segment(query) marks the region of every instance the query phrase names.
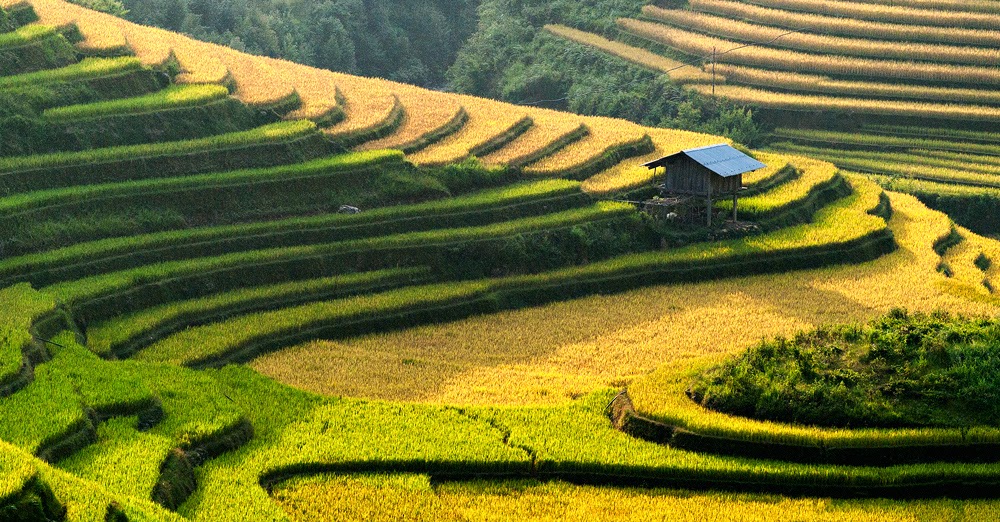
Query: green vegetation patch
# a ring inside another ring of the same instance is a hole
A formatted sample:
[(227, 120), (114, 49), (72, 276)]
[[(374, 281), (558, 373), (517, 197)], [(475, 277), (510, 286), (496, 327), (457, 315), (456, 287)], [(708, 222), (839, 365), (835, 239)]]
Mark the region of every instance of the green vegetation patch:
[(114, 58), (87, 58), (77, 63), (60, 68), (37, 71), (4, 77), (0, 77), (0, 87), (5, 88), (20, 86), (34, 86), (56, 82), (64, 82), (120, 74), (126, 72), (140, 70), (142, 66), (138, 58), (132, 57), (116, 57)]
[(690, 395), (705, 407), (737, 415), (775, 421), (836, 427), (964, 427), (982, 425), (997, 426), (1000, 415), (1000, 324), (997, 320), (956, 318), (944, 313), (912, 314), (897, 310), (870, 325), (823, 328), (788, 339), (780, 338), (759, 344), (738, 357), (702, 372), (695, 380)]
[(41, 39), (51, 37), (57, 34), (55, 29), (49, 26), (37, 25), (32, 24), (21, 27), (13, 31), (5, 33), (0, 33), (0, 49), (7, 49), (17, 47)]
[(246, 131), (186, 141), (172, 142), (115, 147), (78, 152), (58, 153), (0, 159), (0, 172), (16, 172), (40, 169), (57, 169), (61, 167), (98, 163), (105, 163), (141, 157), (151, 158), (161, 156), (186, 154), (263, 143), (270, 143), (290, 140), (316, 133), (316, 125), (307, 119), (272, 124)]
[(228, 89), (220, 85), (202, 84), (193, 85), (174, 85), (160, 91), (142, 96), (55, 108), (46, 110), (43, 115), (48, 121), (61, 122), (83, 119), (105, 117), (111, 115), (136, 114), (203, 105), (229, 96)]
[(0, 290), (0, 384), (17, 374), (23, 362), (23, 347), (32, 340), (32, 335), (29, 329), (33, 320), (43, 313), (53, 308), (55, 304), (51, 298), (35, 291), (27, 284), (22, 284)]

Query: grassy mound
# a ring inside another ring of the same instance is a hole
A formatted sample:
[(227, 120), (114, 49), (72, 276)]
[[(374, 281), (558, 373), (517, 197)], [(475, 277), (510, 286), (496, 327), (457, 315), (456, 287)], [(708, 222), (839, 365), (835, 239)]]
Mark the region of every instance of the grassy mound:
[(897, 310), (868, 326), (849, 326), (815, 330), (789, 339), (780, 338), (759, 344), (735, 358), (699, 374), (688, 395), (706, 407), (732, 414), (768, 420), (836, 427), (892, 427), (997, 425), (1000, 412), (1000, 325), (996, 320), (969, 320), (944, 314), (911, 314)]

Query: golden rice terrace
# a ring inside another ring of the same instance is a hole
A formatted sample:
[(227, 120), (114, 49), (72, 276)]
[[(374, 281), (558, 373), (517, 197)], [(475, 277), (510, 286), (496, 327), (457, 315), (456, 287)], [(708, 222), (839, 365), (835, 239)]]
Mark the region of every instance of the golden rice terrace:
[[(637, 210), (635, 199), (651, 199), (658, 173), (640, 165), (687, 149), (727, 142), (721, 137), (520, 106), (321, 70), (249, 54), (132, 23), (58, 0), (0, 0), (0, 520), (362, 520), (629, 519), (671, 512), (690, 519), (991, 519), (999, 515), (1000, 433), (995, 427), (851, 430), (754, 421), (704, 409), (683, 395), (687, 376), (768, 336), (789, 335), (824, 323), (865, 321), (897, 307), (996, 316), (1000, 242), (961, 226), (911, 196), (886, 190), (900, 179), (987, 195), (996, 185), (990, 133), (948, 128), (914, 138), (901, 126), (871, 126), (865, 135), (778, 130), (801, 141), (750, 153), (766, 167), (743, 175), (738, 214), (753, 228), (679, 229)], [(718, 57), (718, 95), (812, 110), (846, 104), (878, 114), (993, 121), (994, 49), (994, 3), (912, 0), (894, 8), (857, 1), (692, 1), (693, 10), (645, 9), (645, 19), (620, 21), (624, 30), (692, 55), (792, 26), (840, 19), (840, 31), (798, 31), (793, 38)], [(670, 69), (680, 59), (562, 26), (548, 30), (652, 68)], [(676, 79), (710, 90), (711, 71), (685, 68)], [(881, 166), (890, 157), (905, 169), (909, 157), (924, 176), (895, 175)], [(724, 219), (733, 203), (719, 200), (705, 211)], [(884, 453), (907, 457), (870, 463), (863, 456)]]

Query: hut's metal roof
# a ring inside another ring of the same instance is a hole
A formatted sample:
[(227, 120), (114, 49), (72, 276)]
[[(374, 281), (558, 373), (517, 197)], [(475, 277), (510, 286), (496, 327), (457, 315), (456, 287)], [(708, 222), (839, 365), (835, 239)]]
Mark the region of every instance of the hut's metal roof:
[(764, 168), (766, 165), (726, 144), (718, 144), (689, 149), (643, 164), (648, 168), (654, 168), (666, 165), (668, 161), (678, 156), (685, 155), (711, 171), (723, 177), (728, 177)]

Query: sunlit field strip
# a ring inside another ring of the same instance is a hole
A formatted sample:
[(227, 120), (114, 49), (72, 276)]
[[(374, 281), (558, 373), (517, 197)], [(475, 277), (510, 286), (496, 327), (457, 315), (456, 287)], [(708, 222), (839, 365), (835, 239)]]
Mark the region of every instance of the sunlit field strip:
[(467, 122), (458, 132), (427, 148), (407, 156), (414, 164), (431, 166), (459, 162), (467, 158), (479, 148), (509, 132), (528, 116), (526, 109), (512, 105), (491, 100), (462, 95), (452, 95), (468, 114), (469, 118)]
[(344, 106), (345, 118), (343, 122), (324, 130), (326, 134), (333, 136), (346, 136), (376, 128), (391, 115), (396, 105), (396, 99), (392, 91), (392, 83), (338, 73), (331, 73), (335, 85), (340, 89), (345, 101)]
[[(223, 83), (229, 73), (207, 45), (181, 35), (160, 29), (140, 26), (106, 14), (90, 10), (59, 0), (32, 0), (31, 5), (43, 23), (60, 26), (70, 24), (76, 25), (85, 39), (81, 45), (83, 49), (99, 50), (110, 50), (119, 45), (127, 45), (143, 63), (149, 66), (163, 66), (172, 56), (176, 58), (183, 70), (177, 81), (188, 83)], [(22, 3), (23, 0), (0, 0), (0, 7), (8, 7)]]
[(647, 133), (647, 129), (628, 121), (617, 119), (601, 117), (585, 117), (581, 120), (589, 128), (589, 134), (582, 139), (569, 145), (555, 154), (530, 165), (525, 172), (537, 175), (551, 175), (578, 169), (600, 157), (614, 147), (641, 140)]
[(880, 149), (896, 148), (921, 149), (1000, 156), (1000, 144), (971, 143), (930, 138), (879, 135), (807, 129), (776, 128), (773, 132), (774, 136), (792, 139), (798, 141), (804, 141), (862, 146)]
[[(316, 132), (315, 124), (307, 120), (281, 122), (243, 131), (190, 140), (112, 147), (74, 152), (62, 152), (25, 156), (8, 157), (0, 159), (0, 175), (31, 170), (112, 161), (132, 157), (150, 157), (188, 152), (195, 152), (258, 142), (276, 142), (292, 139)], [(5, 203), (10, 203), (15, 196), (1, 199)]]
[(698, 492), (670, 489), (575, 485), (559, 481), (480, 481), (432, 483), (426, 476), (405, 474), (352, 476), (328, 474), (293, 479), (276, 487), (273, 492), (273, 499), (288, 512), (292, 522), (310, 522), (342, 518), (380, 522), (395, 522), (402, 511), (413, 510), (414, 521), (467, 520), (496, 520), (500, 513), (511, 520), (558, 520), (576, 522), (600, 521), (617, 522), (645, 520), (668, 513), (671, 520), (690, 522), (773, 522), (777, 520), (824, 522), (916, 522), (923, 520), (1000, 519), (996, 501), (956, 501), (944, 500), (915, 502), (883, 500), (834, 500), (823, 498), (794, 498), (746, 493)]
[[(0, 289), (0, 383), (6, 382), (10, 378), (17, 374), (21, 368), (24, 357), (23, 350), (32, 339), (29, 328), (34, 320), (41, 314), (53, 308), (54, 304), (45, 296), (32, 291), (28, 285), (16, 285)], [(0, 492), (0, 498), (4, 497)]]
[(172, 85), (162, 90), (142, 96), (53, 108), (43, 112), (43, 116), (46, 120), (54, 122), (66, 122), (75, 120), (134, 114), (139, 114), (202, 105), (225, 98), (230, 94), (224, 86), (208, 84), (193, 84), (191, 85)]
[(213, 51), (225, 65), (230, 74), (235, 85), (234, 96), (249, 105), (271, 106), (279, 104), (296, 94), (293, 77), (288, 77), (280, 73), (258, 57), (243, 53), (220, 45), (210, 44), (203, 44)]
[[(324, 214), (233, 225), (215, 226), (128, 236), (80, 243), (54, 250), (0, 260), (0, 278), (58, 268), (69, 268), (82, 263), (111, 259), (130, 254), (137, 254), (156, 251), (188, 252), (183, 255), (169, 255), (174, 259), (190, 256), (190, 247), (205, 248), (212, 244), (229, 243), (231, 249), (246, 249), (262, 238), (294, 234), (309, 233), (314, 238), (324, 232), (341, 228), (348, 231), (376, 223), (383, 232), (405, 226), (408, 230), (439, 228), (448, 216), (461, 216), (480, 211), (513, 206), (535, 200), (552, 200), (577, 194), (579, 190), (579, 182), (551, 179), (510, 185), (463, 195), (420, 203), (372, 209), (360, 214)], [(425, 223), (421, 226), (413, 225), (423, 219)]]
[(368, 142), (360, 146), (357, 150), (372, 150), (389, 148), (396, 149), (404, 149), (419, 141), (422, 137), (443, 129), (458, 118), (463, 108), (454, 96), (420, 88), (394, 84), (393, 93), (397, 96), (405, 111), (403, 122), (397, 130), (385, 138)]
[[(758, 46), (753, 46), (731, 51), (718, 57), (718, 61), (726, 63), (770, 68), (865, 77), (902, 79), (983, 85), (1000, 85), (1000, 70), (990, 67), (940, 64), (858, 58), (834, 55), (812, 54)], [(708, 57), (714, 50), (725, 50), (739, 47), (739, 43), (674, 28), (662, 24), (631, 19), (621, 19), (617, 22), (627, 32), (671, 47), (688, 54)]]
[(115, 58), (87, 58), (77, 63), (64, 67), (8, 76), (0, 76), (0, 87), (4, 88), (17, 87), (36, 87), (53, 83), (75, 81), (115, 75), (138, 70), (142, 67), (141, 63), (136, 57), (117, 57)]
[(911, 149), (909, 152), (929, 157), (955, 161), (962, 163), (966, 163), (995, 166), (1000, 166), (1000, 155), (985, 155), (971, 154), (959, 152), (951, 152), (942, 150), (920, 149)]
[(581, 119), (562, 112), (538, 108), (530, 108), (528, 114), (534, 124), (526, 132), (502, 148), (481, 158), (485, 165), (498, 167), (516, 163), (520, 164), (524, 159), (535, 155), (563, 139), (581, 130), (583, 124)]
[(1000, 133), (981, 130), (973, 130), (923, 127), (896, 125), (867, 124), (862, 126), (862, 130), (880, 134), (884, 134), (892, 136), (913, 136), (925, 138), (933, 137), (946, 139), (965, 140), (976, 142), (995, 143), (1000, 143)]
[(892, 162), (897, 164), (920, 165), (1000, 175), (1000, 161), (996, 161), (992, 164), (974, 162), (980, 158), (990, 158), (982, 156), (968, 156), (964, 159), (952, 159), (935, 157), (923, 152), (886, 152), (815, 147), (790, 143), (777, 143), (770, 146), (784, 152), (813, 156), (826, 155), (832, 157), (848, 159)]
[(910, 178), (875, 175), (870, 176), (888, 190), (910, 194), (930, 194), (964, 196), (990, 196), (1000, 199), (1000, 189), (974, 186)]
[(958, 444), (963, 442), (962, 431), (956, 428), (866, 429), (848, 429), (822, 428), (757, 420), (708, 410), (693, 402), (684, 392), (691, 384), (692, 374), (699, 368), (719, 363), (718, 358), (707, 358), (698, 362), (668, 363), (648, 377), (640, 380), (629, 388), (629, 395), (637, 411), (669, 424), (690, 429), (700, 434), (720, 436), (744, 441), (777, 442), (807, 446), (846, 447), (864, 447), (877, 442), (891, 442), (895, 444), (924, 444), (945, 443)]
[[(833, 164), (826, 162), (804, 157), (776, 157), (768, 158), (777, 164), (783, 166), (791, 162), (800, 172), (799, 176), (769, 190), (741, 198), (738, 205), (740, 211), (744, 211), (751, 215), (765, 215), (791, 208), (805, 200), (819, 187), (829, 186), (835, 179), (837, 175), (837, 169)], [(729, 199), (719, 202), (720, 207), (726, 209), (733, 208)], [(771, 169), (761, 169), (766, 171)]]
[[(639, 187), (653, 181), (655, 173), (641, 164), (687, 149), (719, 143), (725, 143), (729, 141), (712, 135), (672, 129), (648, 129), (648, 133), (652, 140), (655, 147), (654, 151), (643, 156), (631, 158), (592, 176), (583, 182), (584, 191), (594, 194), (607, 194)], [(760, 159), (767, 164), (767, 159)]]
[(934, 9), (923, 9), (905, 6), (863, 3), (837, 0), (750, 0), (751, 3), (773, 8), (818, 13), (850, 19), (863, 19), (884, 22), (963, 28), (979, 28), (992, 29), (1000, 26), (1000, 15), (989, 13), (953, 11)]
[(652, 52), (648, 50), (607, 39), (599, 35), (556, 24), (549, 24), (543, 28), (550, 33), (584, 45), (590, 46), (649, 69), (667, 73), (671, 80), (682, 83), (710, 80), (711, 75), (694, 67), (683, 67), (683, 63)]
[(793, 91), (855, 96), (864, 98), (877, 97), (894, 98), (927, 101), (958, 102), (991, 105), (1000, 105), (1000, 91), (996, 90), (952, 88), (915, 85), (882, 83), (832, 79), (825, 76), (753, 68), (726, 64), (717, 64), (716, 69), (719, 75), (731, 83)]
[(985, 296), (990, 296), (993, 292), (983, 284), (987, 274), (975, 263), (985, 254), (979, 238), (966, 229), (956, 226), (956, 230), (963, 240), (947, 249), (942, 259), (942, 268), (950, 278), (952, 283), (958, 283), (975, 293)]
[[(605, 386), (618, 387), (662, 365), (664, 361), (715, 353), (730, 353), (758, 340), (761, 335), (791, 334), (808, 324), (874, 315), (902, 303), (914, 310), (946, 305), (922, 270), (911, 266), (908, 251), (883, 257), (877, 266), (858, 265), (702, 282), (654, 285), (618, 294), (594, 296), (394, 332), (382, 332), (345, 340), (310, 342), (265, 356), (251, 363), (256, 369), (283, 382), (319, 393), (451, 404), (561, 404)], [(625, 273), (646, 273), (632, 262), (657, 258), (666, 264), (672, 256), (704, 254), (703, 261), (722, 250), (739, 248), (740, 241), (697, 245), (620, 258), (565, 270), (583, 278), (616, 266)], [(883, 220), (866, 215), (864, 208), (877, 203), (878, 186), (864, 180), (857, 183), (867, 196), (837, 203), (855, 209), (841, 214), (826, 209), (816, 216), (846, 233), (854, 226), (857, 234)], [(807, 238), (819, 225), (802, 225), (788, 230), (782, 241), (766, 233), (751, 247), (763, 252)], [(865, 289), (868, 274), (880, 277), (872, 289)], [(921, 238), (898, 231), (902, 237), (919, 242)], [(537, 276), (556, 281), (554, 273)], [(814, 286), (828, 284), (820, 294)], [(705, 321), (719, 324), (705, 329)], [(898, 284), (912, 287), (903, 293)]]
[(903, 164), (893, 161), (858, 159), (841, 157), (834, 153), (814, 153), (815, 157), (835, 163), (840, 167), (866, 173), (899, 176), (931, 181), (946, 182), (993, 188), (1000, 188), (1000, 175), (975, 172), (970, 171), (921, 165)]
[(766, 337), (790, 335), (822, 325), (870, 320), (900, 305), (912, 311), (950, 310), (956, 313), (995, 315), (1000, 307), (970, 301), (941, 291), (939, 283), (947, 279), (935, 269), (941, 258), (933, 251), (933, 241), (949, 232), (952, 223), (946, 215), (931, 210), (909, 195), (889, 193), (894, 212), (889, 226), (900, 249), (869, 263), (693, 283), (649, 286), (620, 294), (595, 296), (393, 332), (382, 332), (345, 340), (309, 342), (259, 358), (250, 364), (272, 378), (316, 393), (443, 404), (518, 405), (565, 404), (584, 394), (609, 386), (619, 389), (670, 361), (738, 352)]
[(87, 348), (102, 356), (113, 356), (115, 348), (144, 334), (153, 337), (158, 330), (178, 324), (174, 330), (182, 330), (184, 325), (201, 324), (208, 318), (218, 319), (222, 315), (230, 316), (251, 311), (277, 308), (283, 304), (287, 306), (308, 301), (320, 301), (338, 295), (372, 292), (406, 284), (412, 284), (428, 278), (430, 270), (422, 268), (398, 268), (385, 270), (319, 278), (243, 288), (199, 298), (170, 302), (96, 324), (88, 328)]
[(316, 121), (321, 121), (340, 108), (337, 92), (337, 78), (332, 72), (322, 69), (302, 65), (289, 61), (272, 58), (261, 57), (257, 60), (263, 60), (280, 76), (294, 83), (295, 89), (301, 99), (301, 106), (284, 116), (289, 119), (308, 119)]
[[(890, 5), (923, 9), (949, 10), (968, 12), (1000, 13), (1000, 4), (991, 0), (890, 0)], [(885, 5), (885, 0), (852, 0), (856, 3), (863, 3), (881, 5)]]
[[(750, 4), (731, 0), (690, 0), (691, 7), (696, 10), (714, 13), (725, 17), (750, 21), (761, 24), (784, 27), (790, 29), (804, 29), (814, 32), (832, 35), (853, 36), (876, 39), (968, 45), (991, 47), (1000, 46), (1000, 30), (979, 30), (900, 24), (880, 23), (841, 17), (827, 16), (765, 8)], [(646, 6), (642, 11), (649, 16), (654, 16), (658, 8), (654, 6)]]
[(960, 47), (945, 45), (853, 38), (806, 33), (788, 33), (787, 29), (755, 24), (687, 10), (650, 9), (645, 12), (660, 21), (682, 29), (740, 41), (753, 42), (772, 41), (769, 46), (823, 54), (841, 55), (872, 58), (922, 61), (993, 66), (1000, 60), (1000, 48)]
[(30, 24), (18, 28), (13, 31), (0, 33), (0, 50), (10, 50), (14, 48), (18, 48), (33, 41), (52, 37), (57, 35), (56, 29), (48, 25)]
[[(766, 108), (799, 111), (818, 111), (841, 110), (884, 115), (995, 122), (1000, 120), (1000, 107), (994, 107), (927, 103), (893, 100), (883, 100), (848, 98), (775, 92), (748, 87), (731, 85), (715, 86), (714, 91), (716, 95), (741, 104), (748, 104)], [(705, 95), (711, 95), (713, 91), (712, 85), (696, 85), (692, 87)]]
[(105, 14), (81, 8), (72, 4), (55, 0), (33, 0), (32, 4), (42, 20), (59, 25), (75, 23), (85, 37), (85, 45), (106, 47), (111, 45), (98, 37), (110, 38), (104, 32), (122, 33), (122, 38), (142, 61), (149, 65), (164, 65), (172, 55), (178, 60), (183, 72), (178, 81), (185, 83), (224, 83), (231, 73), (236, 89), (236, 96), (245, 103), (264, 106), (276, 104), (293, 95), (294, 88), (262, 60), (218, 45), (195, 41), (181, 35), (139, 26)]
[(214, 50), (182, 35), (156, 28), (150, 28), (132, 25), (122, 20), (114, 19), (124, 27), (133, 51), (145, 64), (156, 67), (163, 67), (174, 59), (181, 70), (174, 80), (179, 83), (204, 83), (227, 84), (232, 83), (229, 70)]
[[(258, 339), (280, 335), (296, 325), (319, 325), (341, 320), (348, 321), (355, 315), (374, 317), (387, 313), (400, 313), (412, 308), (444, 306), (457, 301), (481, 298), (484, 294), (510, 287), (513, 292), (519, 287), (550, 283), (555, 285), (587, 280), (657, 271), (675, 264), (708, 262), (730, 259), (734, 262), (752, 252), (794, 251), (801, 248), (820, 247), (859, 239), (884, 229), (886, 225), (883, 219), (866, 213), (878, 204), (881, 189), (872, 182), (859, 179), (855, 181), (857, 192), (819, 211), (812, 223), (782, 229), (772, 233), (743, 239), (696, 245), (678, 249), (621, 256), (605, 261), (532, 275), (483, 281), (437, 284), (336, 301), (312, 304), (271, 312), (242, 316), (221, 322), (190, 329), (157, 342), (137, 355), (141, 360), (179, 364), (188, 364), (219, 356)], [(605, 207), (605, 212), (622, 211), (631, 205)]]
[(620, 218), (636, 212), (633, 206), (611, 202), (598, 202), (591, 205), (548, 214), (531, 216), (479, 225), (396, 233), (382, 236), (372, 236), (332, 242), (224, 253), (219, 255), (161, 262), (59, 283), (46, 287), (46, 292), (68, 302), (85, 302), (122, 291), (165, 281), (173, 281), (221, 271), (251, 270), (268, 263), (299, 259), (319, 259), (325, 256), (392, 249), (410, 249), (435, 245), (450, 245), (487, 238), (499, 238), (573, 226), (585, 223)]

